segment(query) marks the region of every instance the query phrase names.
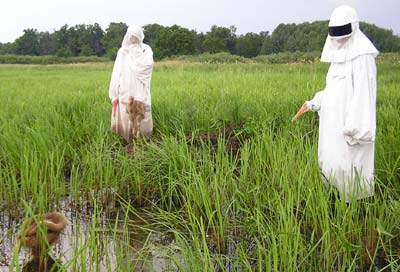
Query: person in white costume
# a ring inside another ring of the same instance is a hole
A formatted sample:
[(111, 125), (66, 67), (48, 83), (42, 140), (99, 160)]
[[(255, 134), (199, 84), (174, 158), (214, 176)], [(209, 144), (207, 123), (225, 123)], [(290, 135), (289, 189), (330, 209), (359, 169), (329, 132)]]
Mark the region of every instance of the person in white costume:
[(135, 100), (143, 102), (146, 106), (145, 114), (144, 118), (140, 124), (140, 134), (146, 136), (150, 136), (152, 132), (153, 128), (151, 109), (151, 102), (150, 87), (153, 65), (153, 53), (151, 47), (143, 43), (144, 35), (142, 28), (137, 26), (129, 26), (123, 40), (122, 45), (117, 54), (113, 70), (109, 88), (109, 96), (113, 105), (111, 120), (111, 129), (118, 134), (129, 143), (133, 139), (132, 126), (125, 108), (129, 96), (133, 96)]
[(359, 28), (359, 22), (357, 14), (353, 8), (348, 6), (339, 6), (333, 11), (329, 23), (329, 33), (322, 52), (321, 61), (331, 63), (326, 79), (326, 86), (324, 90), (316, 93), (315, 97), (310, 101), (306, 101), (293, 119), (297, 119), (302, 113), (309, 110), (318, 112), (320, 120), (319, 125), (318, 160), (325, 182), (331, 184), (337, 188), (341, 196), (347, 202), (372, 196), (374, 195), (374, 146), (376, 130), (376, 79), (377, 75), (375, 59), (379, 52)]

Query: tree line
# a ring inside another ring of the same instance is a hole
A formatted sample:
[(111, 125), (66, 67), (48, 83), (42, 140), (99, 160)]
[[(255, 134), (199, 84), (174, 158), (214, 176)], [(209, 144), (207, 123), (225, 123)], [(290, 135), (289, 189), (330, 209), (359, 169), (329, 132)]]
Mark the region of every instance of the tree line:
[[(249, 58), (261, 55), (265, 55), (283, 52), (304, 52), (321, 51), (327, 36), (327, 29), (328, 21), (316, 21), (311, 23), (291, 24), (279, 24), (272, 33), (265, 31), (258, 33), (249, 32), (245, 34), (237, 35), (235, 26), (225, 27), (213, 25), (207, 33), (199, 32), (176, 25), (164, 26), (157, 24), (149, 24), (144, 26), (145, 42), (151, 46), (154, 52), (154, 58), (158, 60), (168, 57), (184, 55), (194, 55), (204, 53), (213, 53), (224, 52)], [(65, 25), (52, 33), (39, 31), (35, 29), (25, 29), (22, 36), (18, 37), (14, 42), (4, 44), (0, 43), (0, 54), (33, 55), (33, 56), (54, 55), (61, 57), (82, 56), (105, 56), (114, 60), (128, 26), (124, 23), (112, 23), (104, 30), (96, 23), (92, 25), (81, 24), (73, 26)], [(381, 52), (400, 52), (400, 38), (391, 31), (362, 21), (359, 26)]]

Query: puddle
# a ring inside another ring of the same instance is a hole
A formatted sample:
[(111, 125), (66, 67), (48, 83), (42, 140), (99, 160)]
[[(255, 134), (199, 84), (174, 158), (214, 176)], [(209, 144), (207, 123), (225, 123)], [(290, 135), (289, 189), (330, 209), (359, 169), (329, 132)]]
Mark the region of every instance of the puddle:
[[(174, 271), (178, 270), (165, 257), (164, 247), (173, 245), (174, 241), (172, 236), (164, 233), (159, 229), (148, 229), (148, 223), (154, 221), (145, 211), (139, 212), (137, 216), (129, 217), (129, 224), (124, 223), (125, 215), (121, 208), (114, 208), (110, 211), (95, 215), (92, 206), (80, 206), (77, 210), (73, 201), (64, 201), (58, 210), (64, 214), (68, 222), (66, 229), (62, 232), (59, 240), (50, 249), (50, 255), (55, 257), (57, 261), (64, 265), (69, 263), (74, 258), (77, 265), (73, 267), (67, 265), (68, 269), (79, 271), (81, 267), (89, 271)], [(0, 271), (9, 271), (9, 267), (12, 261), (13, 251), (21, 220), (18, 215), (8, 212), (0, 212)], [(31, 260), (30, 250), (21, 247), (18, 263), (21, 268)], [(119, 215), (119, 221), (115, 220)], [(136, 265), (136, 269), (132, 268)]]

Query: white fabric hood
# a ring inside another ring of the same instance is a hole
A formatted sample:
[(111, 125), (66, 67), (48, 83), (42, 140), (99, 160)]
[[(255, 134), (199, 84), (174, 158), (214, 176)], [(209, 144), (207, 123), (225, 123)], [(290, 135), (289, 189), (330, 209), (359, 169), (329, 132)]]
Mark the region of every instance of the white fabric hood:
[(142, 28), (137, 26), (130, 26), (127, 31), (123, 40), (121, 47), (118, 52), (115, 62), (110, 84), (110, 100), (119, 99), (121, 103), (126, 103), (128, 97), (133, 96), (137, 100), (141, 101), (148, 105), (151, 105), (150, 91), (150, 87), (153, 64), (153, 53), (151, 47), (143, 43), (144, 36)]
[(132, 45), (133, 44), (131, 39), (133, 38), (131, 37), (136, 37), (140, 45), (141, 44), (143, 43), (144, 35), (143, 31), (141, 27), (134, 25), (130, 25), (132, 26), (129, 26), (123, 40), (121, 47), (125, 49)]
[(341, 43), (340, 38), (328, 36), (323, 49), (321, 57), (322, 62), (331, 62), (339, 63), (351, 60), (361, 55), (368, 54), (372, 54), (376, 57), (379, 53), (378, 51), (372, 43), (359, 28), (358, 16), (355, 10), (348, 6), (340, 6), (333, 11), (330, 19), (329, 26), (339, 26), (349, 24), (352, 26), (352, 33), (342, 38), (347, 40)]

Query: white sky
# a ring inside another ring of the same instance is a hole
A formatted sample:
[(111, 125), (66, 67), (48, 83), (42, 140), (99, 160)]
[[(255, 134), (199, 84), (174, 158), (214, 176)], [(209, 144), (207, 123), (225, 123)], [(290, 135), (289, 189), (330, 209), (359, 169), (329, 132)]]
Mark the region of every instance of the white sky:
[(0, 11), (0, 43), (11, 42), (23, 34), (23, 29), (34, 28), (40, 31), (47, 31), (52, 32), (67, 24), (71, 26), (78, 24), (93, 24), (97, 21), (104, 31), (111, 22), (121, 22), (141, 25), (156, 23), (166, 26), (175, 24), (202, 32), (207, 32), (213, 24), (228, 27), (232, 25), (237, 26), (237, 35), (249, 32), (273, 31), (279, 23), (296, 23), (309, 22), (317, 20), (328, 20), (333, 9), (340, 4), (347, 4), (352, 6), (357, 10), (360, 20), (375, 24), (381, 27), (392, 29), (395, 34), (400, 34), (400, 0), (274, 0), (140, 0), (50, 0), (1, 0)]

